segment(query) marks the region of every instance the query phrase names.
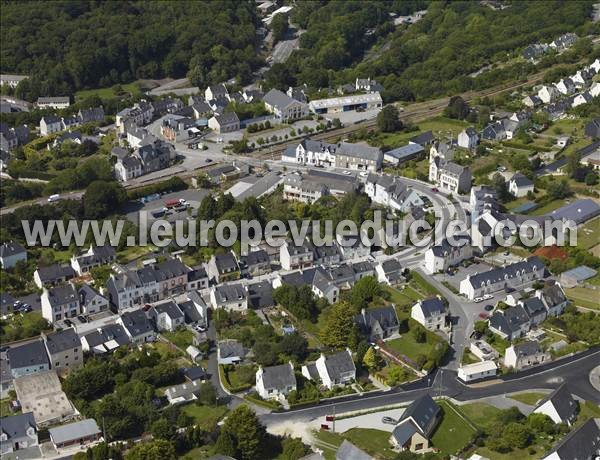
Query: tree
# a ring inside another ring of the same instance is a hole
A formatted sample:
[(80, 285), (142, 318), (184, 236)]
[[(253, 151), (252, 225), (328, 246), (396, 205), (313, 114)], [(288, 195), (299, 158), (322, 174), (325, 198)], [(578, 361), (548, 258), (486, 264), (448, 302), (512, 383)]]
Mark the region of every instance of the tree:
[(384, 361), (382, 357), (376, 351), (373, 347), (370, 347), (366, 353), (363, 358), (363, 364), (372, 372), (379, 370), (384, 365)]
[(83, 198), (84, 213), (86, 218), (91, 219), (100, 219), (115, 213), (127, 201), (127, 195), (125, 190), (121, 185), (116, 182), (95, 181), (89, 184)]
[(381, 295), (382, 289), (375, 277), (372, 276), (362, 277), (359, 281), (358, 280), (352, 288), (350, 294), (350, 301), (357, 311), (367, 307), (370, 302), (374, 300), (377, 296)]
[(240, 405), (231, 412), (223, 424), (222, 431), (230, 434), (234, 442), (236, 453), (235, 457), (244, 460), (252, 460), (261, 458), (261, 447), (266, 438), (266, 432), (264, 427), (260, 422), (253, 411), (247, 405)]
[(567, 179), (561, 179), (563, 180), (558, 180), (550, 182), (547, 187), (547, 194), (551, 200), (557, 200), (565, 198), (571, 195), (572, 193), (570, 186)]
[(151, 441), (138, 443), (128, 450), (125, 456), (125, 460), (174, 460), (178, 458), (173, 443), (162, 439), (156, 439)]
[(380, 131), (385, 132), (394, 132), (402, 128), (402, 123), (399, 118), (399, 113), (396, 107), (392, 105), (388, 105), (381, 110), (377, 116), (377, 125)]
[(554, 423), (550, 417), (545, 414), (537, 413), (531, 413), (527, 418), (527, 423), (531, 430), (538, 433), (550, 435), (556, 431)]
[(585, 177), (585, 184), (589, 186), (596, 185), (598, 182), (598, 177), (597, 173), (591, 171), (587, 173)]
[(298, 438), (285, 437), (282, 442), (282, 446), (283, 450), (282, 454), (278, 457), (282, 460), (297, 460), (302, 458), (310, 452), (309, 448), (303, 444), (302, 440)]
[(217, 395), (216, 390), (212, 383), (207, 381), (200, 384), (200, 392), (198, 400), (201, 404), (208, 406), (212, 406), (216, 405), (217, 401)]
[(347, 302), (341, 301), (331, 306), (330, 310), (325, 320), (325, 323), (321, 332), (321, 339), (325, 345), (339, 349), (347, 347), (354, 348), (357, 340), (357, 333), (354, 321), (354, 308)]
[(506, 181), (502, 175), (497, 172), (493, 177), (492, 182), (493, 180), (493, 187), (496, 193), (498, 200), (503, 203), (510, 201), (513, 197), (509, 191), (508, 186)]
[(425, 343), (426, 341), (426, 334), (424, 330), (420, 327), (414, 327), (412, 331), (414, 337), (416, 342), (419, 343)]
[(299, 362), (305, 359), (308, 353), (308, 341), (301, 335), (297, 332), (292, 332), (294, 333), (284, 335), (280, 341), (278, 345), (279, 353), (283, 354), (287, 356), (291, 356), (295, 357)]
[(233, 436), (229, 431), (221, 430), (214, 447), (216, 453), (231, 457), (234, 457), (237, 453), (236, 451), (235, 440)]
[(444, 114), (446, 117), (463, 120), (466, 118), (470, 111), (469, 105), (464, 101), (462, 97), (458, 96), (451, 97), (447, 107), (444, 110)]
[(288, 16), (287, 14), (283, 14), (279, 13), (273, 18), (271, 22), (271, 27), (273, 39), (273, 43), (275, 44), (280, 41), (284, 39), (289, 27)]
[(528, 446), (531, 440), (531, 433), (528, 427), (520, 423), (513, 422), (508, 424), (504, 429), (502, 435), (506, 441), (508, 445), (516, 447), (520, 449), (524, 448)]
[(153, 422), (150, 428), (151, 433), (155, 439), (162, 439), (171, 441), (175, 439), (177, 435), (176, 427), (165, 418), (160, 418)]

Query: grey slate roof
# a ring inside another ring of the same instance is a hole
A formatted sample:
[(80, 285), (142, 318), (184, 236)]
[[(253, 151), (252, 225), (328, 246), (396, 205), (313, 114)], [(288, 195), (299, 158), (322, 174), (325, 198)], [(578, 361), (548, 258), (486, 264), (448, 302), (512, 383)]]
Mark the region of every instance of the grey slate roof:
[(171, 399), (180, 398), (190, 399), (194, 395), (198, 395), (200, 392), (201, 381), (196, 380), (191, 382), (187, 382), (167, 388), (165, 392)]
[(136, 336), (148, 333), (153, 331), (153, 328), (145, 313), (141, 310), (135, 310), (121, 314), (121, 318), (126, 329), (130, 332), (132, 336)]
[(233, 301), (242, 300), (246, 298), (247, 294), (245, 289), (240, 283), (235, 284), (219, 285), (215, 287), (215, 298), (219, 304)]
[(101, 432), (95, 420), (91, 418), (48, 429), (52, 441), (57, 444), (73, 441), (101, 434)]
[(542, 290), (542, 295), (547, 304), (550, 308), (560, 304), (567, 300), (564, 293), (558, 284), (553, 284), (555, 285), (544, 287)]
[(261, 249), (257, 251), (250, 251), (247, 255), (242, 257), (242, 259), (248, 267), (269, 262), (269, 257), (267, 253), (264, 249)]
[(231, 252), (227, 252), (227, 253), (215, 255), (215, 263), (219, 273), (225, 273), (229, 271), (235, 271), (239, 270), (238, 264), (234, 256)]
[(270, 282), (266, 281), (260, 281), (260, 282), (247, 285), (248, 292), (249, 302), (252, 308), (262, 308), (271, 307), (275, 305), (275, 301), (273, 299), (273, 288)]
[(242, 344), (236, 340), (226, 340), (218, 342), (218, 349), (220, 358), (234, 357), (238, 357), (243, 359), (246, 353), (244, 348)]
[(84, 336), (88, 344), (92, 348), (101, 345), (109, 341), (114, 340), (119, 346), (127, 344), (130, 342), (129, 338), (121, 325), (117, 324), (109, 324), (97, 330), (89, 333)]
[(402, 415), (400, 422), (409, 418), (410, 417), (416, 423), (417, 427), (425, 437), (429, 438), (436, 425), (436, 419), (441, 410), (429, 394), (426, 394), (412, 402), (410, 406), (408, 406)]
[(543, 303), (540, 299), (536, 297), (532, 297), (523, 301), (523, 307), (530, 317), (533, 317), (542, 313), (545, 313), (545, 307)]
[(560, 459), (577, 460), (590, 460), (595, 458), (600, 448), (600, 429), (598, 419), (591, 418), (582, 425), (565, 436), (548, 455), (555, 452)]
[(350, 354), (347, 350), (345, 350), (332, 355), (325, 356), (325, 365), (329, 375), (332, 380), (338, 380), (343, 373), (355, 371), (355, 367), (354, 363)]
[(395, 309), (391, 306), (385, 306), (387, 307), (382, 307), (367, 309), (355, 316), (354, 320), (361, 332), (368, 335), (374, 325), (379, 324), (384, 331), (389, 328), (399, 327), (399, 321)]
[(85, 306), (97, 296), (101, 296), (98, 291), (97, 291), (87, 284), (83, 284), (78, 291), (78, 297), (80, 304)]
[(439, 315), (445, 313), (446, 307), (444, 303), (441, 299), (437, 297), (432, 297), (434, 298), (429, 298), (424, 300), (420, 303), (423, 313), (426, 318)]
[(191, 300), (188, 300), (183, 302), (178, 303), (177, 305), (184, 315), (186, 323), (193, 323), (201, 321), (203, 319), (197, 309), (195, 305)]
[(271, 106), (278, 108), (279, 110), (283, 110), (293, 103), (297, 101), (289, 96), (285, 93), (276, 89), (272, 89), (263, 96), (263, 101)]
[(65, 284), (67, 285), (54, 287), (48, 290), (48, 299), (51, 306), (57, 306), (72, 302), (78, 302), (78, 298), (76, 290), (72, 284)]
[(600, 205), (593, 200), (588, 198), (575, 201), (551, 212), (547, 215), (555, 219), (562, 219), (573, 220), (577, 225), (599, 215), (600, 215)]
[(31, 427), (36, 428), (37, 432), (37, 427), (32, 411), (27, 413), (0, 418), (0, 430), (7, 435), (8, 440), (20, 438), (27, 436), (26, 431)]
[(0, 245), (0, 257), (5, 258), (10, 257), (14, 255), (19, 254), (26, 252), (25, 248), (22, 245), (15, 241), (10, 241)]
[(531, 273), (535, 270), (545, 272), (545, 265), (539, 258), (534, 256), (527, 259), (527, 260), (515, 263), (502, 268), (495, 268), (485, 272), (472, 275), (469, 279), (472, 286), (477, 288), (489, 281), (492, 284), (502, 281), (507, 274), (509, 279), (517, 276), (517, 272), (522, 272)]
[(532, 181), (521, 173), (516, 173), (512, 176), (511, 181), (514, 181), (517, 187), (526, 187), (531, 186), (533, 185), (533, 181)]
[(541, 352), (542, 351), (538, 342), (536, 341), (527, 341), (514, 345), (514, 349), (516, 356), (521, 357), (532, 356)]
[(490, 326), (506, 334), (515, 332), (524, 324), (529, 320), (529, 316), (523, 307), (519, 305), (506, 309), (503, 314), (497, 310), (490, 318)]
[[(470, 244), (471, 240), (470, 236), (466, 235), (455, 235), (454, 238), (458, 244), (458, 246), (451, 245), (449, 241), (445, 237), (440, 244), (431, 247), (433, 254), (437, 257), (444, 257), (457, 247), (461, 247), (467, 244)], [(489, 226), (485, 220), (481, 220), (480, 223), (483, 222)]]
[(547, 402), (550, 401), (563, 422), (572, 420), (575, 417), (578, 407), (569, 390), (566, 383), (564, 383), (537, 404), (536, 410), (538, 408)]
[(81, 342), (73, 327), (60, 331), (49, 334), (46, 337), (46, 346), (50, 354), (54, 354), (81, 347)]
[(70, 278), (75, 276), (75, 272), (70, 265), (66, 265), (62, 266), (57, 264), (54, 264), (49, 266), (41, 267), (37, 269), (40, 280), (44, 283), (54, 282), (55, 281), (64, 278)]
[(427, 131), (425, 132), (420, 134), (416, 136), (411, 138), (410, 141), (411, 142), (418, 144), (423, 145), (423, 146), (431, 143), (434, 141), (434, 137), (432, 131)]
[(338, 449), (336, 453), (336, 460), (371, 460), (374, 458), (365, 452), (357, 447), (353, 444), (345, 439)]
[(296, 380), (292, 366), (288, 363), (285, 364), (265, 367), (263, 369), (263, 382), (265, 389), (273, 389), (282, 390), (289, 386), (296, 386)]
[(7, 354), (11, 369), (16, 369), (34, 366), (48, 365), (48, 359), (45, 347), (41, 340), (37, 340), (32, 342), (9, 349)]
[(181, 318), (185, 315), (175, 303), (174, 301), (170, 300), (169, 301), (154, 305), (153, 307), (157, 314), (161, 314), (164, 313), (168, 315), (172, 319)]

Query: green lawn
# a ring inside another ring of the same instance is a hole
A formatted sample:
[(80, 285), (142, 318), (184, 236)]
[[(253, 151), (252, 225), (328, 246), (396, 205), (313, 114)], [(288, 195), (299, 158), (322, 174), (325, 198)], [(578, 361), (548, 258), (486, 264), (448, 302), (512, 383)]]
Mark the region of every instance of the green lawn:
[(326, 460), (335, 460), (337, 448), (340, 446), (344, 439), (340, 434), (321, 430), (312, 432), (315, 439), (315, 446), (323, 451), (323, 454)]
[(407, 286), (401, 290), (385, 285), (382, 289), (389, 294), (389, 300), (397, 306), (411, 306), (415, 304), (419, 300), (423, 298), (420, 294), (411, 287)]
[(600, 239), (600, 219), (595, 219), (588, 222), (577, 229), (577, 246), (586, 249), (590, 248), (597, 245)]
[(429, 352), (435, 344), (443, 340), (432, 332), (426, 331), (427, 339), (425, 343), (418, 343), (415, 339), (412, 330), (416, 327), (423, 327), (410, 319), (410, 328), (409, 332), (402, 334), (400, 338), (395, 339), (385, 342), (388, 347), (406, 356), (410, 359), (416, 362), (419, 355), (423, 355), (427, 356)]
[(580, 403), (579, 412), (575, 425), (577, 426), (584, 423), (586, 421), (591, 418), (600, 418), (600, 406), (597, 405), (590, 401), (586, 401), (584, 404)]
[(480, 362), (480, 360), (467, 349), (465, 349), (463, 353), (462, 360), (462, 364), (465, 365), (472, 364)]
[(214, 407), (199, 405), (192, 403), (183, 407), (183, 412), (195, 419), (195, 424), (199, 425), (203, 429), (207, 431), (213, 431), (217, 424), (217, 422), (221, 420), (228, 411), (227, 406), (218, 406)]
[(151, 246), (132, 246), (117, 253), (117, 258), (119, 263), (129, 263), (152, 252), (157, 247)]
[(433, 445), (446, 455), (451, 455), (456, 454), (469, 444), (477, 431), (471, 426), (465, 420), (453, 406), (445, 401), (437, 401), (443, 413), (441, 422), (433, 434), (431, 440)]
[(534, 392), (529, 392), (525, 393), (515, 394), (509, 396), (509, 398), (528, 405), (535, 406), (538, 401), (546, 397), (548, 393)]
[(379, 459), (394, 459), (397, 454), (392, 450), (389, 441), (390, 433), (385, 431), (375, 429), (353, 428), (343, 433), (334, 433), (326, 431), (315, 431), (313, 434), (316, 440), (316, 447), (323, 450), (326, 460), (335, 459), (335, 453), (340, 444), (346, 439), (359, 448)]
[(599, 291), (597, 291), (583, 287), (565, 288), (565, 292), (569, 300), (570, 300), (577, 306), (600, 310), (600, 296)]
[(181, 328), (174, 332), (163, 332), (162, 335), (182, 350), (185, 350), (190, 345), (192, 345), (194, 335), (190, 329)]
[(411, 279), (409, 284), (417, 291), (421, 293), (426, 296), (432, 296), (441, 295), (441, 293), (434, 287), (422, 276), (418, 272), (412, 271), (411, 274)]
[[(117, 95), (114, 91), (114, 86), (109, 87), (86, 90), (77, 91), (75, 95), (75, 99), (78, 100), (84, 99), (90, 97), (97, 96), (104, 99), (116, 97)], [(125, 93), (131, 93), (135, 96), (141, 94), (141, 90), (139, 84), (135, 82), (132, 83), (120, 85)]]
[(25, 339), (31, 337), (38, 336), (43, 330), (51, 332), (52, 328), (42, 316), (41, 312), (33, 311), (28, 313), (15, 313), (8, 319), (6, 321), (2, 320), (0, 330), (0, 342), (5, 343)]
[(498, 408), (484, 403), (472, 403), (459, 406), (459, 410), (473, 423), (482, 430), (488, 429), (493, 422), (496, 416), (501, 411)]

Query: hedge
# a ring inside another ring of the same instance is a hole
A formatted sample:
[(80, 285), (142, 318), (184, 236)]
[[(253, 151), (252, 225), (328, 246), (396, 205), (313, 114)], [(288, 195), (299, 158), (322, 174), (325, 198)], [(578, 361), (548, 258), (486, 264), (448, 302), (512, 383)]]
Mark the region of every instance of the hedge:
[(157, 183), (134, 189), (128, 191), (128, 197), (130, 200), (134, 200), (157, 193), (161, 194), (169, 192), (174, 192), (184, 190), (188, 188), (188, 184), (180, 178), (176, 176), (169, 179)]

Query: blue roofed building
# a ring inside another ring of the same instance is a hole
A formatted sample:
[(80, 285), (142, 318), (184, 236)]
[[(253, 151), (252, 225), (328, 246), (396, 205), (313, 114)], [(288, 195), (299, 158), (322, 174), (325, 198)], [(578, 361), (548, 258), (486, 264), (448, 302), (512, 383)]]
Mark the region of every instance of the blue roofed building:
[(410, 143), (406, 145), (395, 149), (393, 149), (388, 151), (384, 153), (384, 161), (392, 164), (397, 165), (413, 159), (424, 153), (426, 151), (422, 145), (415, 143)]

